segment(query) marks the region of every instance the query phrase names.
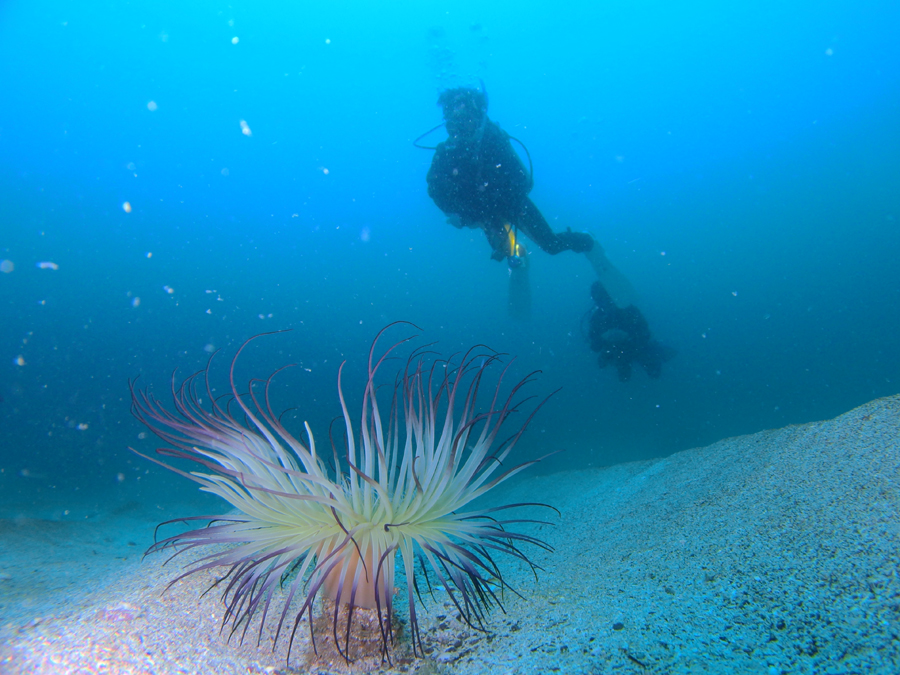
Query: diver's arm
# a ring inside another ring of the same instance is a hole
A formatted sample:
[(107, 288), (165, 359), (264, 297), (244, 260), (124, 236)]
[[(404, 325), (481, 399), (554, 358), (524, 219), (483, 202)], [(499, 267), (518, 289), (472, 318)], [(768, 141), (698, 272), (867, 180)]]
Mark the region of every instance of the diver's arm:
[(440, 210), (447, 214), (455, 212), (454, 206), (456, 189), (449, 179), (447, 166), (448, 154), (442, 144), (439, 144), (426, 177), (429, 196)]

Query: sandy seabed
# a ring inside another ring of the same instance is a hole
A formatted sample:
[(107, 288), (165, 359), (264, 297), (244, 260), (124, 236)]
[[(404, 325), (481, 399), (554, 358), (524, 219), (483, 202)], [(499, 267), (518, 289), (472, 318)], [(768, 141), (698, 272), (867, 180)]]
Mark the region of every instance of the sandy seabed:
[(656, 460), (528, 478), (498, 492), (500, 502), (544, 501), (560, 509), (555, 526), (533, 526), (556, 551), (535, 553), (533, 559), (543, 568), (536, 582), (527, 566), (508, 558), (499, 564), (522, 597), (505, 594), (504, 611), (491, 611), (486, 634), (459, 624), (445, 594), (426, 598), (420, 621), (428, 656), (412, 660), (406, 634), (400, 629), (391, 669), (364, 658), (349, 667), (330, 650), (327, 637), (317, 638), (320, 657), (312, 654), (306, 625), (298, 629), (288, 669), (285, 639), (272, 648), (272, 626), (266, 625), (259, 647), (254, 625), (244, 642), (219, 631), (223, 609), (217, 593), (197, 599), (213, 578), (197, 574), (162, 591), (181, 568), (180, 562), (162, 566), (163, 558), (103, 554), (116, 544), (144, 549), (153, 514), (127, 511), (76, 531), (45, 520), (0, 519), (0, 672), (4, 675), (74, 673), (208, 673), (212, 674), (394, 672), (482, 674), (719, 673), (898, 673), (900, 664), (900, 395), (871, 402), (835, 419), (733, 438)]

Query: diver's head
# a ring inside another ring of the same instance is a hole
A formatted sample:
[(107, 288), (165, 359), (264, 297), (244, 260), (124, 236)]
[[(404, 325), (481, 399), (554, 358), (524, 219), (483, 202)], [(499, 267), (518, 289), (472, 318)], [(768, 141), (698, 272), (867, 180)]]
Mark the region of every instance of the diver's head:
[(455, 137), (470, 138), (474, 136), (483, 123), (487, 112), (487, 100), (485, 94), (477, 89), (466, 87), (459, 87), (443, 91), (438, 100), (438, 105), (442, 106), (445, 125), (450, 136)]

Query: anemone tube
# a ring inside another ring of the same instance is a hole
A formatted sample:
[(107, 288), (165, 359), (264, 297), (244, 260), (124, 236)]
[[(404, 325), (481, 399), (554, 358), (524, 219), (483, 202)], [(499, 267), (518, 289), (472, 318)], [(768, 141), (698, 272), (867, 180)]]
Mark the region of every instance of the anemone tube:
[[(146, 553), (175, 549), (171, 559), (198, 546), (219, 545), (216, 551), (200, 558), (168, 585), (199, 571), (226, 568), (209, 589), (224, 585), (222, 629), (244, 640), (252, 619), (259, 614), (258, 646), (276, 589), (290, 580), (273, 641), (273, 648), (289, 621), (288, 612), (296, 595), (300, 604), (289, 631), (288, 662), (299, 623), (307, 615), (314, 652), (313, 604), (320, 591), (334, 602), (333, 632), (336, 649), (348, 661), (354, 608), (376, 609), (383, 661), (390, 662), (396, 558), (400, 551), (406, 580), (410, 630), (414, 657), (424, 654), (416, 613), (416, 560), (430, 590), (432, 577), (443, 587), (465, 623), (484, 631), (485, 610), (500, 603), (504, 589), (519, 594), (506, 583), (491, 554), (499, 551), (526, 562), (535, 574), (538, 567), (518, 548), (522, 543), (553, 550), (537, 537), (507, 529), (508, 525), (544, 521), (498, 518), (505, 509), (545, 504), (522, 503), (465, 511), (469, 503), (542, 458), (506, 468), (504, 463), (545, 397), (513, 435), (496, 445), (502, 423), (532, 397), (513, 401), (538, 370), (524, 377), (503, 400), (500, 387), (510, 364), (502, 367), (488, 410), (476, 413), (476, 399), (486, 371), (502, 356), (475, 346), (455, 365), (453, 358), (425, 360), (426, 347), (414, 350), (396, 378), (387, 427), (382, 423), (376, 392), (375, 375), (391, 353), (414, 336), (396, 342), (376, 360), (376, 345), (388, 326), (380, 331), (371, 345), (358, 434), (354, 432), (338, 369), (338, 393), (347, 435), (342, 454), (332, 438), (332, 466), (318, 453), (309, 425), (305, 423), (306, 445), (292, 435), (273, 412), (268, 394), (273, 377), (251, 380), (247, 394), (239, 394), (234, 381), (235, 364), (243, 349), (260, 334), (246, 341), (233, 357), (229, 372), (230, 394), (216, 399), (209, 384), (211, 363), (176, 386), (174, 373), (171, 387), (175, 413), (169, 411), (147, 390), (130, 381), (133, 414), (171, 447), (157, 448), (160, 456), (190, 460), (207, 470), (187, 472), (131, 449), (140, 455), (202, 485), (201, 489), (225, 499), (237, 512), (175, 519), (161, 524), (200, 521), (207, 524), (155, 542)], [(348, 607), (343, 649), (338, 633), (340, 607)], [(235, 403), (246, 420), (242, 425), (230, 411)], [(210, 404), (203, 408), (201, 385)]]

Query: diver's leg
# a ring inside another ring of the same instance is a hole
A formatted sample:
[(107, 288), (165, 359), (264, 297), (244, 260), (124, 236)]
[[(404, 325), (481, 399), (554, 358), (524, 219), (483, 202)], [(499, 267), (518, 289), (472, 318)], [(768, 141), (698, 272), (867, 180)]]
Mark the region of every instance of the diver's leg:
[(517, 226), (543, 250), (551, 255), (555, 255), (566, 250), (571, 250), (577, 253), (588, 252), (594, 247), (595, 243), (592, 237), (586, 233), (568, 231), (560, 233), (554, 233), (540, 211), (529, 198), (525, 198), (523, 205), (518, 215)]
[(637, 295), (630, 283), (618, 269), (612, 265), (606, 256), (602, 247), (590, 234), (568, 231), (555, 234), (543, 216), (530, 198), (526, 198), (517, 218), (517, 226), (543, 250), (553, 256), (567, 249), (580, 253), (584, 253), (595, 272), (599, 281), (612, 297), (617, 306), (626, 307), (636, 302)]
[(617, 306), (623, 308), (636, 303), (637, 295), (631, 284), (624, 276), (607, 258), (601, 245), (595, 241), (593, 247), (584, 254), (596, 274), (598, 280)]

